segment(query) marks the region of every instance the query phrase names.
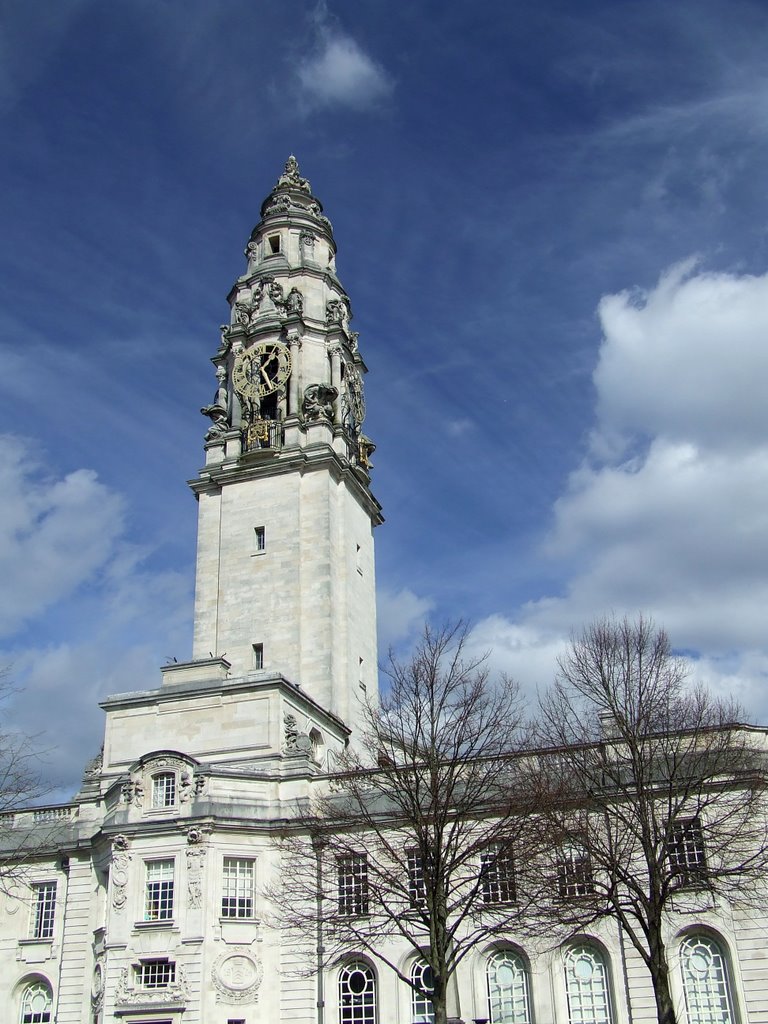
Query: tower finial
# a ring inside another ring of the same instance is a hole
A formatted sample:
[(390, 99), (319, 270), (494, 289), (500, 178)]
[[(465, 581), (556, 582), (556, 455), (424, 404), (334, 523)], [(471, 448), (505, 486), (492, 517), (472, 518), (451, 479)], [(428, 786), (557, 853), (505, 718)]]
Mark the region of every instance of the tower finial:
[(283, 172), (278, 181), (274, 189), (289, 188), (299, 189), (311, 195), (311, 187), (308, 180), (300, 176), (298, 162), (292, 153), (286, 162)]

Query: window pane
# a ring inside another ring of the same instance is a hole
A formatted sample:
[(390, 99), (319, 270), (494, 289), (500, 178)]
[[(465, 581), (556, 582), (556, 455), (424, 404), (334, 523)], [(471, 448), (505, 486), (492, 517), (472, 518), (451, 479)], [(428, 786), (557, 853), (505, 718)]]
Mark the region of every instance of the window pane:
[(681, 964), (687, 1016), (689, 1024), (732, 1024), (733, 1019), (730, 998), (726, 963), (719, 945), (707, 936), (689, 936), (681, 945)]
[(420, 986), (422, 993), (412, 989), (412, 1021), (416, 1024), (420, 1022), (427, 1022), (433, 1024), (435, 1016), (432, 1001), (426, 993), (431, 993), (434, 989), (434, 985), (431, 968), (426, 961), (420, 959), (413, 963), (411, 971), (411, 979), (413, 983)]
[(568, 898), (588, 895), (594, 891), (591, 862), (587, 851), (579, 845), (571, 845), (561, 849), (558, 864), (558, 883), (559, 895), (563, 898)]
[(144, 919), (148, 921), (172, 919), (173, 913), (174, 882), (173, 878), (174, 866), (174, 860), (147, 861), (147, 874), (145, 912)]
[(21, 1009), (21, 1024), (47, 1024), (51, 1021), (52, 1003), (52, 994), (48, 985), (42, 982), (38, 982), (28, 986), (24, 993)]
[(426, 895), (424, 882), (423, 863), (422, 858), (417, 850), (413, 849), (407, 851), (409, 894), (410, 904), (412, 908), (418, 908), (423, 906), (426, 901)]
[(139, 984), (145, 989), (160, 989), (169, 987), (175, 980), (175, 963), (162, 959), (142, 962), (137, 970)]
[(338, 885), (338, 904), (339, 914), (353, 916), (366, 916), (369, 911), (368, 884), (368, 870), (367, 859), (364, 854), (353, 854), (339, 857), (337, 861)]
[(566, 953), (565, 966), (568, 1006), (570, 1024), (610, 1024), (611, 1018), (606, 968), (602, 954), (595, 948), (587, 945), (573, 947)]
[(34, 886), (35, 900), (32, 928), (32, 937), (39, 939), (49, 939), (53, 937), (56, 896), (56, 883), (52, 882)]
[(254, 881), (254, 859), (224, 857), (222, 904), (222, 917), (241, 918), (252, 918), (254, 911), (253, 897)]
[(481, 855), (481, 874), (482, 896), (483, 902), (487, 904), (494, 904), (514, 902), (515, 895), (513, 858), (510, 850), (494, 845)]
[(698, 818), (673, 823), (670, 832), (670, 838), (668, 851), (670, 867), (674, 871), (687, 877), (695, 876), (706, 868), (703, 832)]
[(376, 1024), (376, 990), (374, 972), (366, 962), (355, 961), (343, 966), (339, 978), (339, 1024)]
[(486, 971), (489, 1005), (489, 1017), (492, 1024), (529, 1024), (530, 1018), (527, 971), (521, 958), (510, 951), (505, 950), (495, 953), (489, 958)]
[(157, 808), (174, 806), (176, 799), (176, 778), (175, 773), (171, 772), (158, 774), (152, 778), (152, 804), (153, 808)]

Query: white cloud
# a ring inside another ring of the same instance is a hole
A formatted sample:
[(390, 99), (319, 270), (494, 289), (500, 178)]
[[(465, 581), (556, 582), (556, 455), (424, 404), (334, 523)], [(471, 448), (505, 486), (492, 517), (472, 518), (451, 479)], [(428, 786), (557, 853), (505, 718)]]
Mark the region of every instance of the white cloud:
[(764, 388), (768, 375), (768, 276), (698, 273), (692, 261), (668, 271), (650, 293), (628, 292), (605, 297), (598, 308), (604, 336), (594, 378), (597, 394), (597, 421), (588, 458), (572, 475), (556, 506), (553, 526), (545, 551), (563, 567), (563, 592), (526, 605), (517, 623), (497, 615), (477, 624), (478, 641), (495, 648), (494, 659), (517, 676), (553, 678), (556, 651), (572, 630), (600, 615), (648, 613), (669, 632), (674, 645), (691, 653), (693, 675), (741, 698), (753, 714), (768, 714), (764, 685), (768, 679), (768, 642), (764, 610), (768, 603), (768, 408)]
[(365, 110), (375, 106), (392, 92), (393, 84), (386, 72), (352, 38), (330, 23), (323, 8), (319, 11), (316, 42), (311, 52), (302, 59), (297, 70), (298, 81), (303, 102), (310, 108), (343, 106), (357, 110)]
[(0, 507), (0, 575), (8, 584), (0, 590), (0, 634), (8, 634), (55, 603), (66, 597), (105, 566), (113, 552), (114, 545), (123, 528), (123, 504), (121, 498), (98, 481), (95, 473), (82, 468), (59, 479), (48, 478), (25, 442), (18, 438), (0, 435), (0, 492), (4, 495)]
[(604, 339), (594, 379), (598, 394), (598, 436), (603, 439), (635, 433), (692, 442), (712, 448), (758, 443), (767, 436), (768, 410), (765, 400), (765, 382), (768, 378), (768, 276), (696, 273), (691, 260), (670, 270), (650, 293), (628, 292), (605, 297), (598, 306)]
[(433, 607), (432, 599), (417, 596), (410, 589), (404, 588), (396, 592), (379, 588), (377, 595), (378, 640), (380, 655), (384, 656), (389, 648), (393, 648), (412, 639), (421, 628)]

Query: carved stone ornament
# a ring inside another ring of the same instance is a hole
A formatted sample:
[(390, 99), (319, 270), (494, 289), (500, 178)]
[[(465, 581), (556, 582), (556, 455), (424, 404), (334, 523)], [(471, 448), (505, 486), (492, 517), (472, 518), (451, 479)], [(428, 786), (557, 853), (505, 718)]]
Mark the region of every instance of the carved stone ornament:
[(332, 224), (328, 217), (323, 214), (319, 205), (317, 202), (311, 202), (307, 208), (307, 212), (326, 227), (331, 234), (332, 232)]
[(226, 384), (226, 366), (218, 366), (216, 372), (218, 384), (216, 393), (212, 404), (201, 408), (201, 413), (211, 419), (212, 423), (205, 435), (205, 440), (208, 441), (220, 436), (229, 429), (227, 409), (228, 401), (228, 394)]
[(326, 308), (326, 325), (330, 326), (334, 324), (339, 324), (348, 334), (348, 325), (351, 318), (351, 313), (347, 302), (339, 299), (336, 299), (327, 301)]
[(98, 1014), (103, 1003), (104, 995), (104, 979), (105, 967), (104, 956), (102, 955), (97, 958), (93, 971), (91, 986), (91, 1003), (93, 1014)]
[(311, 738), (306, 733), (300, 732), (297, 725), (295, 716), (291, 714), (284, 715), (285, 753), (292, 755), (311, 755), (313, 746)]
[(83, 775), (83, 781), (99, 776), (103, 765), (103, 745), (98, 754), (87, 763)]
[(345, 383), (345, 390), (343, 396), (343, 412), (342, 419), (348, 430), (352, 433), (357, 433), (365, 417), (366, 408), (362, 378), (359, 372), (355, 366), (349, 365), (344, 379)]
[(189, 998), (189, 988), (184, 967), (176, 964), (176, 981), (165, 987), (149, 989), (138, 987), (133, 983), (135, 968), (125, 967), (121, 971), (116, 989), (115, 1000), (117, 1004), (169, 1004), (181, 1002), (186, 1002)]
[(372, 468), (370, 457), (376, 449), (376, 445), (371, 439), (366, 436), (361, 434), (358, 442), (359, 454), (359, 463), (364, 469), (368, 469)]
[(258, 992), (263, 976), (263, 966), (261, 960), (246, 946), (231, 946), (217, 958), (212, 967), (211, 978), (217, 993), (215, 1001), (228, 1004), (254, 1003), (258, 1001)]
[(206, 852), (205, 841), (207, 837), (207, 831), (200, 828), (191, 828), (187, 833), (188, 846), (186, 851), (188, 892), (187, 893), (187, 904), (189, 908), (196, 909), (202, 907), (202, 881), (203, 869)]
[(334, 412), (333, 405), (338, 396), (338, 390), (333, 386), (322, 384), (311, 384), (305, 390), (302, 405), (302, 409), (305, 419), (312, 421), (324, 418), (332, 421)]
[(313, 232), (305, 229), (300, 232), (300, 243), (310, 250), (314, 248), (316, 237)]
[(221, 335), (220, 343), (217, 353), (218, 356), (226, 355), (230, 348), (232, 343), (230, 335), (230, 329), (231, 325), (227, 324), (222, 324), (219, 328)]
[(141, 806), (144, 795), (144, 788), (141, 778), (137, 776), (132, 776), (122, 784), (121, 793), (122, 800), (129, 806), (133, 804), (137, 806)]
[(236, 301), (233, 310), (233, 323), (247, 328), (253, 325), (259, 317), (273, 314), (281, 318), (286, 317), (286, 304), (283, 288), (272, 276), (264, 276), (254, 286), (250, 296), (244, 295)]
[(264, 209), (264, 216), (275, 214), (288, 212), (294, 205), (289, 195), (283, 193), (279, 193), (269, 200)]
[(286, 163), (282, 174), (278, 180), (275, 189), (288, 188), (298, 189), (308, 194), (312, 193), (309, 181), (300, 175), (299, 166), (295, 156), (291, 154)]
[(123, 911), (127, 901), (127, 888), (131, 855), (128, 851), (129, 841), (125, 835), (116, 835), (112, 842), (112, 861), (110, 873), (110, 882), (112, 893), (111, 899), (112, 905), (116, 912)]

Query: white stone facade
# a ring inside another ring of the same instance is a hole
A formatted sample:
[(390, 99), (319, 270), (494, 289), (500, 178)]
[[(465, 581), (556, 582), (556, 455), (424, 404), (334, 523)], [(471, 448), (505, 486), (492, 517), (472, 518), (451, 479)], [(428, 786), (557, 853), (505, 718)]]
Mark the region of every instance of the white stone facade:
[[(408, 986), (358, 951), (318, 977), (306, 971), (316, 952), (314, 934), (286, 934), (264, 892), (280, 875), (279, 830), (308, 804), (337, 753), (355, 736), (361, 698), (376, 699), (377, 673), (373, 531), (382, 516), (368, 485), (372, 444), (362, 432), (362, 364), (347, 297), (335, 273), (336, 248), (329, 222), (292, 159), (268, 199), (246, 250), (249, 265), (230, 293), (231, 315), (215, 357), (218, 391), (210, 407), (204, 467), (191, 485), (199, 504), (194, 650), (190, 663), (165, 666), (161, 686), (107, 699), (104, 750), (87, 768), (81, 791), (69, 806), (24, 811), (4, 821), (3, 842), (19, 851), (20, 873), (0, 896), (0, 1021), (41, 1024), (410, 1024), (419, 1013)], [(516, 991), (514, 1024), (640, 1024), (656, 1019), (648, 975), (615, 927), (605, 926), (562, 949), (510, 933), (507, 942), (480, 947), (461, 965), (451, 992), (452, 1013), (467, 1022), (495, 1015), (488, 999), (496, 977)], [(668, 922), (673, 952), (673, 984), (681, 1021), (687, 1020), (679, 953), (686, 936), (701, 936), (722, 953), (731, 1016), (688, 1017), (690, 1024), (768, 1024), (767, 919), (702, 904)], [(603, 971), (603, 994), (589, 981), (594, 1013), (580, 1017), (569, 1003), (568, 967), (573, 946)], [(341, 1008), (340, 986), (351, 973), (371, 986), (371, 1002)], [(390, 954), (407, 973), (413, 957), (395, 946)]]

